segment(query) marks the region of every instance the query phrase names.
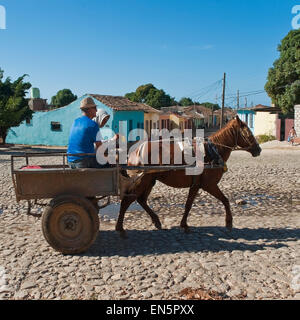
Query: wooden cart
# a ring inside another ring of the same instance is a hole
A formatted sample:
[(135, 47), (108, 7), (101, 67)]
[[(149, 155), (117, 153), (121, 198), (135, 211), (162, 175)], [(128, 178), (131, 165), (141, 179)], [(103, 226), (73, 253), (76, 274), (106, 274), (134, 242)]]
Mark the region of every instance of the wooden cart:
[[(98, 209), (95, 205), (96, 201), (112, 195), (118, 195), (118, 177), (119, 169), (116, 167), (101, 169), (71, 169), (66, 164), (66, 153), (34, 153), (15, 156), (11, 156), (11, 173), (17, 201), (24, 200), (28, 200), (28, 209), (27, 214), (31, 214), (32, 199), (36, 205), (39, 199), (52, 199), (46, 207), (42, 215), (42, 228), (44, 236), (48, 243), (56, 250), (66, 254), (74, 254), (86, 251), (95, 240), (99, 230), (99, 222)], [(48, 157), (48, 163), (53, 163), (54, 157), (60, 156), (63, 160), (61, 165), (39, 165), (32, 166), (30, 162), (34, 157), (35, 161), (38, 157)]]

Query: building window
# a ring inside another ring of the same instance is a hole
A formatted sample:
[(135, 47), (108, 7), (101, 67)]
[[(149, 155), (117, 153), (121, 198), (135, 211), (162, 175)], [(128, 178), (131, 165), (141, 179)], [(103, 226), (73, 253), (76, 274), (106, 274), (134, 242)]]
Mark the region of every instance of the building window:
[(60, 122), (51, 122), (51, 130), (54, 131), (62, 131)]

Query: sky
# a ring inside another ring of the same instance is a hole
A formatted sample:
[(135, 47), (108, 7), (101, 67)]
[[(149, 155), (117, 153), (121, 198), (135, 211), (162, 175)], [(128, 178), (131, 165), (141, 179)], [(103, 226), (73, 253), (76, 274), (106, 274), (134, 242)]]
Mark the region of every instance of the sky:
[[(236, 94), (238, 89), (241, 95), (240, 106), (244, 106), (246, 93), (264, 89), (269, 68), (279, 56), (277, 47), (280, 42), (292, 28), (292, 7), (300, 4), (300, 0), (125, 0), (0, 0), (0, 6), (4, 6), (6, 13), (6, 29), (0, 29), (0, 68), (4, 70), (4, 76), (14, 79), (24, 74), (28, 74), (27, 80), (34, 86), (40, 89), (41, 97), (50, 100), (60, 89), (69, 88), (79, 97), (87, 93), (118, 95), (124, 95), (135, 90), (140, 85), (150, 83), (178, 100), (185, 96), (200, 102), (208, 101), (221, 103), (223, 73), (226, 73), (226, 105), (235, 107), (237, 103)], [(259, 104), (271, 105), (271, 101), (266, 93), (247, 96), (247, 106)]]

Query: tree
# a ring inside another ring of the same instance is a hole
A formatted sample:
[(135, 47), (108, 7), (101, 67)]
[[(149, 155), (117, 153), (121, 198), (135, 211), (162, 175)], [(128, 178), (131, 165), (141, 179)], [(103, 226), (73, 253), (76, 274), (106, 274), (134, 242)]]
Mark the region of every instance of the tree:
[(56, 95), (52, 97), (51, 102), (52, 105), (59, 107), (63, 107), (69, 104), (77, 99), (77, 96), (73, 94), (71, 90), (69, 89), (65, 89), (58, 91)]
[(147, 99), (148, 94), (149, 96), (151, 89), (152, 91), (151, 95), (152, 93), (153, 95), (153, 90), (157, 91), (157, 87), (156, 89), (153, 84), (149, 83), (151, 84), (142, 85), (137, 88), (135, 92), (136, 99), (140, 102), (145, 103)]
[(269, 69), (267, 81), (265, 88), (273, 103), (280, 107), (284, 114), (286, 114), (293, 111), (294, 104), (300, 104), (300, 29), (290, 31), (278, 47), (278, 51), (280, 52), (280, 57), (274, 62), (273, 67)]
[(172, 105), (176, 105), (178, 104), (174, 98), (170, 97), (170, 95), (166, 94), (164, 90), (160, 89), (160, 90), (156, 88), (153, 84), (146, 84), (138, 87), (135, 92), (133, 92), (125, 94), (125, 97), (132, 101), (136, 102), (145, 103), (154, 108), (159, 109), (162, 107), (167, 107)]
[(139, 102), (136, 96), (136, 93), (134, 92), (129, 93), (125, 94), (125, 97), (130, 100), (134, 102)]
[(16, 81), (12, 82), (9, 77), (3, 82), (3, 77), (4, 71), (0, 69), (0, 135), (2, 139), (2, 143), (5, 144), (8, 131), (11, 127), (19, 126), (24, 120), (32, 117), (33, 111), (28, 107), (28, 102), (25, 98), (27, 91), (31, 88), (31, 84), (28, 82), (24, 82), (24, 78), (28, 75), (24, 75), (18, 78)]
[(185, 97), (184, 97), (179, 101), (179, 105), (184, 106), (189, 106), (194, 104), (194, 103), (191, 98)]
[(207, 108), (212, 109), (212, 111), (215, 111), (221, 108), (220, 107), (218, 104), (214, 104), (209, 102), (203, 102), (205, 103), (200, 103), (200, 105), (205, 106)]
[(171, 97), (164, 92), (164, 90), (152, 89), (151, 89), (146, 97), (145, 102), (147, 104), (154, 108), (159, 109), (162, 107), (167, 107), (172, 105), (172, 101)]

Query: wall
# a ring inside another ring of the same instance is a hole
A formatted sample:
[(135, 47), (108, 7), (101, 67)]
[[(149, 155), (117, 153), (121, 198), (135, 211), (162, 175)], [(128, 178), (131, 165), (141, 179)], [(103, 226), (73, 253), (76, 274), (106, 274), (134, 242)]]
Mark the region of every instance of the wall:
[(287, 141), (289, 133), (289, 132), (294, 125), (294, 119), (285, 119), (285, 140)]
[[(46, 112), (35, 112), (29, 125), (25, 121), (17, 127), (11, 128), (7, 137), (7, 143), (17, 144), (32, 145), (63, 146), (67, 146), (68, 144), (70, 130), (74, 120), (82, 115), (80, 108), (80, 102), (89, 95), (85, 95), (83, 96), (67, 106), (54, 110)], [(126, 136), (128, 136), (129, 126), (129, 120), (132, 120), (133, 128), (137, 128), (137, 123), (144, 123), (144, 111), (115, 111), (93, 98), (94, 101), (98, 108), (104, 109), (111, 116), (105, 127), (101, 129), (101, 133), (104, 139), (111, 138), (113, 135), (112, 130), (117, 133), (119, 130), (119, 121), (128, 121)], [(51, 130), (51, 122), (59, 122), (61, 125), (61, 131), (55, 131)]]
[[(144, 124), (144, 112), (142, 111), (114, 111), (112, 126), (113, 131), (117, 133), (118, 132), (122, 136), (127, 138), (128, 140), (128, 136), (130, 128), (130, 122), (132, 125), (132, 129), (134, 129), (139, 128), (137, 127), (143, 128)], [(143, 140), (143, 136), (139, 138)], [(125, 125), (125, 124), (127, 124), (127, 129)], [(122, 123), (119, 122), (122, 121)]]
[(272, 114), (268, 112), (256, 112), (256, 114), (254, 120), (254, 134), (255, 136), (262, 135), (272, 135), (276, 137), (276, 122), (278, 115), (276, 114)]
[(159, 129), (159, 113), (149, 112), (151, 113), (144, 113), (144, 127), (146, 131), (147, 125), (146, 127), (146, 122), (147, 120), (150, 128), (150, 121), (152, 121), (152, 129)]
[(300, 105), (295, 105), (294, 110), (294, 126), (298, 137), (300, 137)]
[[(80, 104), (81, 100), (87, 96), (83, 96), (69, 105), (58, 109), (47, 112), (35, 112), (29, 124), (28, 125), (25, 121), (17, 127), (14, 127), (9, 130), (7, 138), (7, 143), (31, 145), (65, 146), (68, 144), (68, 138), (73, 121), (81, 115)], [(61, 125), (61, 131), (51, 131), (51, 122), (59, 122)]]
[[(238, 110), (237, 113), (240, 119), (247, 124), (253, 135), (254, 133), (255, 135), (256, 116), (258, 115), (252, 110)], [(251, 121), (251, 116), (252, 118), (252, 124)]]
[[(184, 120), (178, 115), (174, 114), (170, 114), (170, 130), (177, 129), (181, 129), (181, 125), (184, 130)], [(183, 123), (182, 125), (180, 124)]]

